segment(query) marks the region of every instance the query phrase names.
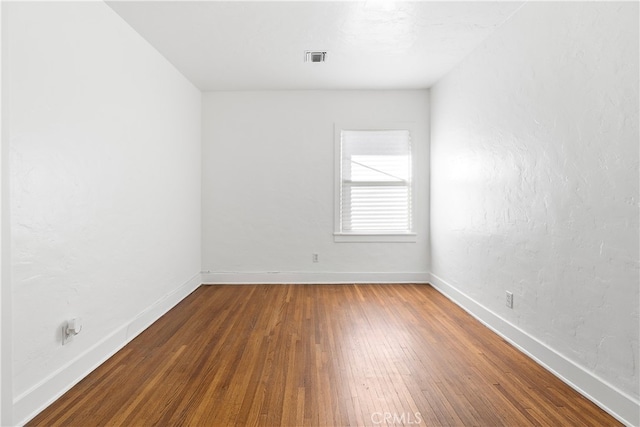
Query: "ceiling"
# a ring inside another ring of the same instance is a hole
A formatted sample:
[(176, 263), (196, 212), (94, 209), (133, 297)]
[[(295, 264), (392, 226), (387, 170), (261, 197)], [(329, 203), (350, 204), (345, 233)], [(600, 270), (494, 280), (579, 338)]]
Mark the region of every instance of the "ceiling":
[[(429, 1), (415, 2), (378, 0), (374, 1), (280, 1), (108, 1), (109, 6), (136, 30), (201, 90), (371, 89), (405, 89), (428, 88), (457, 64), (518, 9), (524, 2), (473, 2)], [(305, 50), (327, 50), (326, 63), (304, 63)]]

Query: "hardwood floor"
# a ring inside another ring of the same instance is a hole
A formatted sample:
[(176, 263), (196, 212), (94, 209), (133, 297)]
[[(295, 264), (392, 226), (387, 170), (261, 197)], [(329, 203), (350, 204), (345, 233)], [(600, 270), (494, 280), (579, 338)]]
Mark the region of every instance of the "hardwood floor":
[(415, 425), (430, 426), (602, 426), (621, 424), (529, 359), (427, 285), (238, 285), (234, 286), (202, 286), (28, 424), (32, 426), (152, 426), (222, 426), (226, 425), (295, 426), (312, 425), (335, 426)]

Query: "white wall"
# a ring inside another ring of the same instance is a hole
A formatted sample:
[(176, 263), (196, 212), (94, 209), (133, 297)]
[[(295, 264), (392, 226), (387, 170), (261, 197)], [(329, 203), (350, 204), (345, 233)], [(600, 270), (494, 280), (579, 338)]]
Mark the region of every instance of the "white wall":
[(6, 55), (6, 28), (3, 11), (5, 2), (0, 2), (0, 425), (9, 425), (11, 421), (12, 398), (11, 357), (11, 319), (12, 297), (10, 282), (10, 261), (9, 196), (9, 170), (8, 166), (9, 152), (7, 118), (8, 120), (8, 111), (6, 107), (7, 91), (4, 89), (8, 74), (4, 71), (7, 66)]
[[(283, 91), (277, 92), (205, 92), (203, 103), (203, 266), (205, 282), (228, 281), (303, 281), (414, 280), (425, 279), (428, 265), (428, 91)], [(416, 215), (418, 236), (417, 243), (334, 243), (334, 123), (390, 122), (411, 121), (416, 123), (415, 140), (418, 158)], [(312, 253), (319, 253), (319, 263), (312, 263)]]
[[(638, 3), (595, 3), (533, 2), (524, 6), (518, 13), (432, 89), (431, 268), (437, 284), (464, 295), (565, 357), (638, 404), (639, 317), (638, 228)], [(505, 307), (505, 289), (514, 292), (514, 310)]]
[[(8, 25), (8, 55), (11, 162), (11, 203), (13, 274), (14, 365), (15, 423), (27, 418), (138, 332), (164, 310), (199, 284), (200, 260), (200, 169), (201, 93), (103, 2), (27, 3), (4, 4)], [(78, 315), (85, 323), (81, 333), (69, 344), (62, 347), (60, 329), (64, 321)]]

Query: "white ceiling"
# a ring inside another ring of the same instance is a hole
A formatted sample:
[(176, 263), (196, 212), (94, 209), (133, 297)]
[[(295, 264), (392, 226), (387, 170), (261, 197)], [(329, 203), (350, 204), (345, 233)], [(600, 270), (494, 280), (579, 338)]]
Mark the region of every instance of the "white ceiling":
[[(319, 1), (250, 2), (242, 1), (107, 1), (109, 5), (199, 88), (203, 90), (329, 89), (409, 89), (429, 87), (450, 70), (518, 9), (523, 2), (432, 2), (379, 1)], [(304, 63), (304, 50), (328, 50), (327, 63)]]

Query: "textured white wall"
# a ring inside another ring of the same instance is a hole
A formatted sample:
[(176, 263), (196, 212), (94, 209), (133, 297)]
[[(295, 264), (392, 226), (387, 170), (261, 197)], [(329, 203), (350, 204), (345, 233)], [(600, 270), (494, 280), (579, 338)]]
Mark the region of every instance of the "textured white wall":
[[(525, 5), (518, 13), (432, 89), (431, 266), (433, 273), (454, 287), (630, 396), (638, 397), (639, 278), (638, 219), (638, 3), (586, 3), (536, 2)], [(514, 292), (514, 310), (505, 307), (505, 289)]]
[(6, 27), (3, 14), (4, 2), (0, 2), (0, 285), (0, 425), (9, 425), (11, 421), (12, 398), (11, 351), (11, 322), (12, 292), (10, 284), (11, 257), (10, 259), (9, 199), (8, 182), (9, 174), (8, 161), (9, 157), (8, 130), (7, 122), (8, 112), (5, 102), (7, 98), (7, 92), (5, 84), (7, 79), (7, 74), (5, 70), (7, 66), (6, 55)]
[[(352, 272), (428, 272), (428, 91), (287, 91), (283, 92), (208, 92), (203, 97), (203, 270), (215, 272), (296, 272), (319, 273)], [(395, 122), (411, 121), (416, 123), (415, 141), (418, 156), (416, 217), (418, 236), (416, 243), (334, 243), (334, 123)], [(319, 263), (312, 263), (312, 253), (319, 253)], [(337, 281), (343, 276), (330, 276)]]
[[(11, 158), (11, 206), (14, 303), (14, 394), (18, 397), (200, 272), (200, 137), (201, 93), (103, 2), (8, 3), (4, 11), (8, 20), (9, 98)], [(71, 316), (81, 316), (85, 323), (81, 333), (68, 345), (61, 346), (60, 325)]]

